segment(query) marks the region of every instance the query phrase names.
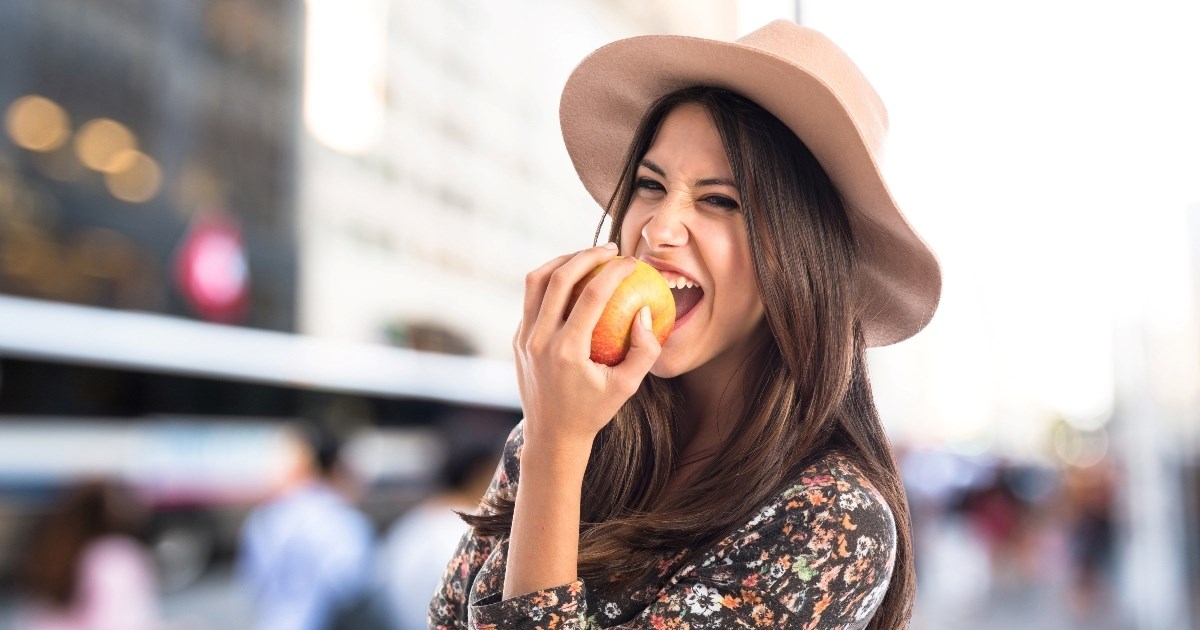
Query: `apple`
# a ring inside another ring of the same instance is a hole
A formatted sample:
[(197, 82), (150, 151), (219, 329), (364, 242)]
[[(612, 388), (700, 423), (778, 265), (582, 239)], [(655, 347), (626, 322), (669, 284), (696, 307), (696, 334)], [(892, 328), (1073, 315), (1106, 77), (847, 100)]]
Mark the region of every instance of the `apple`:
[[(620, 363), (629, 351), (631, 343), (631, 328), (638, 313), (643, 306), (649, 306), (652, 318), (652, 330), (660, 345), (665, 343), (674, 325), (676, 313), (674, 298), (665, 278), (655, 268), (638, 259), (634, 271), (620, 283), (605, 308), (592, 334), (590, 357), (592, 361), (611, 366)], [(607, 262), (595, 268), (573, 288), (568, 310), (569, 314), (588, 282), (604, 268)]]

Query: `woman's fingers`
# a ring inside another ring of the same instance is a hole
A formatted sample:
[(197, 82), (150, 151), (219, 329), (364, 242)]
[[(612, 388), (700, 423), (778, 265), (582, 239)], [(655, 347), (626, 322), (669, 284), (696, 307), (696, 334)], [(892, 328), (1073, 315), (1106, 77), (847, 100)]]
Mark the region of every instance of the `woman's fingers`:
[[(525, 295), (521, 337), (526, 339), (533, 329), (533, 323), (537, 321), (540, 313), (545, 312), (543, 304), (549, 291), (579, 268), (584, 267), (589, 271), (602, 262), (615, 256), (616, 246), (613, 242), (602, 246), (594, 247), (558, 257), (546, 263), (528, 274), (525, 281)], [(578, 263), (579, 260), (592, 261), (589, 267), (587, 262)], [(564, 267), (575, 267), (566, 271), (562, 271)], [(587, 274), (585, 270), (579, 277)]]
[(535, 322), (546, 292), (547, 284), (552, 273), (558, 268), (581, 252), (577, 252), (560, 256), (553, 259), (527, 274), (525, 281), (525, 288), (523, 308), (523, 317), (514, 340), (514, 345), (521, 343), (527, 338)]
[[(589, 347), (592, 333), (609, 301), (622, 281), (634, 271), (637, 263), (633, 258), (625, 257), (611, 262), (587, 283), (568, 315), (566, 326), (567, 334), (575, 337), (575, 345)], [(560, 310), (565, 310), (570, 297), (569, 292), (563, 299), (563, 305)], [(546, 299), (547, 306), (553, 298), (549, 292)]]
[[(616, 255), (615, 243), (582, 251), (552, 272), (546, 286), (538, 316), (537, 328), (549, 334), (562, 328), (573, 288), (586, 276), (599, 265), (613, 260)], [(588, 287), (592, 286), (598, 277), (588, 282)]]

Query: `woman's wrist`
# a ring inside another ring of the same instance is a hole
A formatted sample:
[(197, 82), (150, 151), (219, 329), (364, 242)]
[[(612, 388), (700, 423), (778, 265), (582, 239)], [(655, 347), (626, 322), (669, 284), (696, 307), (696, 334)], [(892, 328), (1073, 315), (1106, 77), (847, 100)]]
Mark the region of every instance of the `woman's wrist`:
[(520, 464), (520, 480), (533, 480), (544, 476), (548, 479), (553, 479), (555, 484), (574, 485), (581, 484), (591, 453), (591, 442), (541, 442), (535, 441), (524, 443)]
[(539, 430), (536, 423), (532, 423), (526, 418), (521, 461), (523, 468), (527, 458), (532, 457), (538, 464), (570, 470), (578, 468), (580, 472), (586, 467), (596, 435), (590, 432), (569, 432), (557, 427)]

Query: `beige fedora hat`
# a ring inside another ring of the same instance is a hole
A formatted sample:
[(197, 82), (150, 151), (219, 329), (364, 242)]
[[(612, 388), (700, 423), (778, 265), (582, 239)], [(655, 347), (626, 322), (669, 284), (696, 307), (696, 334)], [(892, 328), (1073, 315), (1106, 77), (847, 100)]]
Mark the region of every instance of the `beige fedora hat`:
[(584, 59), (568, 78), (561, 98), (560, 117), (566, 147), (585, 188), (602, 207), (606, 206), (622, 174), (623, 161), (642, 116), (659, 97), (685, 87), (701, 85), (728, 89), (751, 99), (780, 119), (808, 146), (846, 201), (861, 256), (856, 288), (867, 342), (871, 347), (892, 344), (914, 335), (932, 319), (941, 293), (941, 270), (934, 254), (903, 216), (883, 179), (878, 162), (888, 123), (886, 111), (877, 93), (847, 55), (820, 32), (778, 19), (732, 43), (684, 36), (643, 36), (620, 40), (600, 48)]

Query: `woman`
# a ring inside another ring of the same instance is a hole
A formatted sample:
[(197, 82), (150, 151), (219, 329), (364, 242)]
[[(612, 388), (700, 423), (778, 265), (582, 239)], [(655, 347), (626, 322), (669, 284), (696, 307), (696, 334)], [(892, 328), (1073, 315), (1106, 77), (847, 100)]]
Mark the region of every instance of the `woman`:
[(108, 481), (83, 481), (65, 493), (60, 503), (48, 513), (32, 534), (24, 559), (22, 587), (26, 602), (21, 606), (14, 623), (16, 630), (151, 630), (165, 627), (158, 616), (157, 586), (151, 554), (134, 535), (140, 521), (141, 509), (120, 486)]
[[(905, 493), (872, 399), (864, 348), (897, 342), (914, 334), (931, 319), (941, 288), (936, 258), (901, 216), (874, 161), (887, 118), (874, 90), (844, 53), (817, 32), (778, 20), (732, 44), (685, 37), (640, 37), (609, 44), (586, 58), (569, 78), (562, 100), (563, 138), (586, 187), (607, 209), (622, 259), (611, 244), (555, 259), (528, 275), (523, 318), (514, 342), (525, 419), (511, 434), (499, 469), (431, 604), (431, 626), (442, 628), (898, 628), (907, 624), (915, 588)], [(588, 361), (590, 333), (615, 286), (632, 269), (636, 257), (660, 269), (675, 288), (678, 320), (662, 348), (649, 331), (648, 310), (635, 319), (629, 356), (613, 368)], [(568, 315), (571, 288), (599, 263), (611, 263), (593, 279)]]

